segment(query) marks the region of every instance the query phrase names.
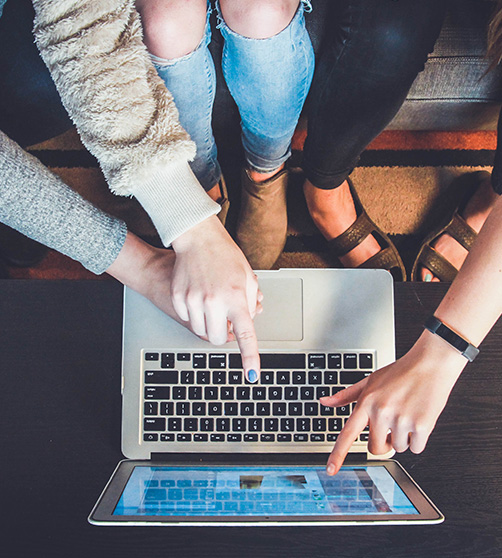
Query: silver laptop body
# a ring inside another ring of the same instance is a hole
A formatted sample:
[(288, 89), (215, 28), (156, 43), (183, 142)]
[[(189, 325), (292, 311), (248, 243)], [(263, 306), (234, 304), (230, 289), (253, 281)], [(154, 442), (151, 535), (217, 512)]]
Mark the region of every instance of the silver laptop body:
[[(245, 398), (226, 408), (228, 401), (219, 397), (230, 392), (212, 381), (239, 377), (234, 363), (239, 359), (237, 343), (216, 347), (202, 340), (165, 315), (144, 297), (129, 289), (125, 288), (122, 372), (123, 417), (122, 426), (122, 452), (130, 459), (146, 459), (171, 453), (296, 453), (331, 452), (336, 436), (310, 430), (302, 433), (282, 432), (281, 425), (333, 425), (332, 416), (325, 416), (323, 421), (314, 416), (301, 421), (304, 415), (293, 418), (286, 413), (266, 423), (279, 425), (275, 432), (265, 431), (266, 416), (242, 415), (240, 411), (262, 409), (265, 402), (284, 410), (285, 399), (286, 387), (276, 383), (286, 372), (301, 382), (292, 387), (308, 397), (309, 409), (314, 408), (320, 390), (335, 375), (357, 379), (370, 370), (344, 370), (344, 363), (371, 358), (373, 371), (395, 360), (394, 329), (393, 281), (389, 273), (381, 270), (345, 269), (282, 269), (278, 271), (257, 271), (259, 283), (264, 296), (264, 312), (255, 319), (262, 363), (278, 362), (272, 355), (279, 354), (289, 364), (267, 375), (275, 381), (265, 385), (240, 383), (232, 384), (233, 392), (245, 395), (260, 394), (258, 403)], [(217, 431), (216, 425), (247, 425), (260, 428), (251, 432)], [(352, 448), (352, 452), (367, 453), (367, 444), (363, 436)], [(192, 414), (200, 411), (203, 406), (220, 412), (204, 417)], [(296, 370), (301, 354), (305, 354), (305, 370)], [(301, 384), (302, 378), (312, 378), (315, 383), (311, 391), (308, 384)], [(199, 391), (193, 389), (199, 376), (205, 381)], [(225, 416), (225, 409), (239, 409), (230, 417)], [(197, 392), (197, 407), (189, 397)], [(183, 409), (185, 416), (177, 417), (176, 410)], [(341, 355), (341, 364), (334, 365), (337, 355)], [(212, 396), (211, 400), (205, 400), (204, 393)], [(189, 433), (184, 430), (185, 424), (190, 426)], [(246, 402), (254, 402), (252, 407), (246, 406)], [(281, 399), (269, 400), (279, 394)]]

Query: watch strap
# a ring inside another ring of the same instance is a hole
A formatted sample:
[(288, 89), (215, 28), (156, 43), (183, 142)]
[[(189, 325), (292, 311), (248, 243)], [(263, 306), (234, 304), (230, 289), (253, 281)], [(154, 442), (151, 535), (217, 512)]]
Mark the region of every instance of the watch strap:
[(471, 362), (476, 358), (479, 353), (479, 349), (459, 335), (434, 316), (430, 316), (425, 323), (423, 327), (432, 333), (437, 335), (443, 339), (458, 351)]

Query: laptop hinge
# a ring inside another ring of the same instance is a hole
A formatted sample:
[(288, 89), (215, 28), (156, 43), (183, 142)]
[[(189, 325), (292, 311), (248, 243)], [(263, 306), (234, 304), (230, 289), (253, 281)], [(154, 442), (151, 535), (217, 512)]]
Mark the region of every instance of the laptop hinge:
[(269, 464), (282, 463), (286, 462), (290, 465), (297, 464), (301, 465), (306, 464), (324, 465), (326, 464), (329, 453), (288, 453), (272, 454), (268, 453), (264, 454), (258, 453), (207, 453), (203, 454), (187, 453), (151, 453), (151, 460), (155, 462), (180, 463), (200, 464), (211, 463), (218, 463), (227, 465), (232, 464), (238, 465), (241, 464), (249, 465), (254, 463), (259, 464)]

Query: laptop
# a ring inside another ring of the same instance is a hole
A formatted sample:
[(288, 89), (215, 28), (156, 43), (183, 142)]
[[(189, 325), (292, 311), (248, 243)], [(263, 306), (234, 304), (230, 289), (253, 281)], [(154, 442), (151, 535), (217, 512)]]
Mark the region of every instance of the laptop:
[(126, 288), (124, 297), (122, 375), (122, 453), (128, 458), (120, 463), (88, 518), (95, 525), (330, 525), (439, 523), (445, 518), (396, 461), (372, 457), (367, 450), (368, 432), (364, 431), (353, 445), (348, 459), (335, 478), (325, 473), (325, 462), (353, 406), (332, 409), (321, 405), (318, 399), (352, 384), (395, 360), (393, 286), (392, 276), (384, 270), (346, 269), (283, 269), (257, 272), (260, 288), (264, 294), (263, 313), (255, 318), (261, 361), (261, 378), (256, 384), (249, 384), (243, 374), (241, 360), (236, 342), (216, 347), (198, 338), (133, 290)]

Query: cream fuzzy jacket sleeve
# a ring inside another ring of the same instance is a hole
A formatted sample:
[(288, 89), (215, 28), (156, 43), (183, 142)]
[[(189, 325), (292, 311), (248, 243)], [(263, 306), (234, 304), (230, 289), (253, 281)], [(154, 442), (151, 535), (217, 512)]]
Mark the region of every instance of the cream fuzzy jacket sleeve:
[(134, 195), (149, 214), (164, 244), (169, 245), (173, 240), (196, 224), (219, 211), (219, 206), (209, 198), (193, 174), (188, 163), (195, 155), (195, 146), (179, 123), (177, 110), (172, 98), (154, 69), (142, 40), (141, 22), (132, 0), (32, 0), (36, 15), (34, 31), (37, 45), (58, 89), (64, 105), (75, 124), (87, 149), (97, 158), (112, 191), (118, 195)]

